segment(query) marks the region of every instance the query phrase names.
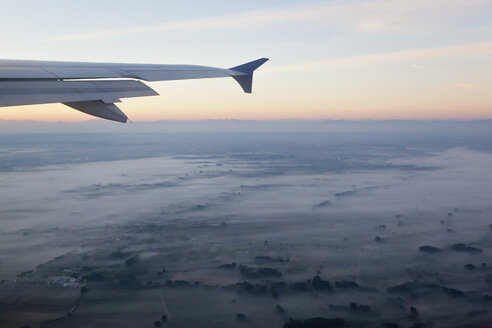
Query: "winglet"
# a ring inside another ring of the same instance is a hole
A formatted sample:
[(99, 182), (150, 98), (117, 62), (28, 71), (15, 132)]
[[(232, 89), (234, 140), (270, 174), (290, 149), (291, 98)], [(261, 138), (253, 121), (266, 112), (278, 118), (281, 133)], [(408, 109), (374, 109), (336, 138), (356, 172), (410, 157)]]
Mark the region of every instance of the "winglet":
[(253, 72), (259, 67), (269, 60), (268, 58), (263, 58), (241, 65), (229, 69), (240, 73), (244, 73), (240, 75), (236, 75), (232, 76), (241, 86), (245, 93), (252, 93), (252, 86)]

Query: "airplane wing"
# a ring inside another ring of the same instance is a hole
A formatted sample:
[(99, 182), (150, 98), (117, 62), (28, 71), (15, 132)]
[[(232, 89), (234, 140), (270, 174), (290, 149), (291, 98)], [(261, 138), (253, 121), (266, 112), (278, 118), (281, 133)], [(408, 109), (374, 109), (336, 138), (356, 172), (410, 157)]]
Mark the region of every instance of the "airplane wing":
[(0, 60), (0, 107), (52, 103), (61, 103), (90, 115), (110, 120), (126, 123), (128, 118), (114, 103), (123, 98), (159, 95), (155, 91), (139, 80), (150, 81), (159, 81), (193, 79), (227, 77), (231, 77), (235, 79), (246, 93), (251, 93), (253, 72), (269, 59), (262, 58), (245, 64), (228, 69), (193, 65), (164, 65), (62, 62), (13, 60)]

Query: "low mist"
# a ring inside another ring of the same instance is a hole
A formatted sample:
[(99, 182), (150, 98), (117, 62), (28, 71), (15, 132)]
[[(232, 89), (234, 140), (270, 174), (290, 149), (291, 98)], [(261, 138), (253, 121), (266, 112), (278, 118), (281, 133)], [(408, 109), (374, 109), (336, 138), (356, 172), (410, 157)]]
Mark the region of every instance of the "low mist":
[[(244, 132), (211, 131), (229, 122), (202, 123), (201, 131), (182, 131), (182, 124), (165, 123), (180, 132), (172, 132), (140, 131), (119, 133), (51, 131), (41, 124), (29, 134), (12, 131), (2, 136), (0, 158), (0, 279), (2, 283), (0, 318), (1, 326), (16, 327), (22, 324), (79, 327), (102, 324), (109, 317), (116, 326), (152, 326), (156, 321), (178, 327), (201, 327), (204, 321), (216, 326), (249, 326), (309, 327), (310, 318), (325, 318), (327, 327), (357, 326), (414, 327), (484, 326), (492, 319), (489, 309), (492, 297), (491, 238), (492, 151), (490, 122), (368, 122), (316, 122), (308, 133), (309, 122), (235, 123), (246, 127)], [(33, 301), (22, 306), (11, 305), (28, 297)], [(51, 308), (49, 314), (36, 304), (44, 303)], [(33, 285), (39, 287), (36, 296), (29, 293)], [(272, 132), (257, 131), (274, 126)], [(17, 295), (13, 301), (7, 299), (13, 293)], [(69, 311), (71, 316), (57, 320)], [(285, 132), (296, 125), (296, 131)]]

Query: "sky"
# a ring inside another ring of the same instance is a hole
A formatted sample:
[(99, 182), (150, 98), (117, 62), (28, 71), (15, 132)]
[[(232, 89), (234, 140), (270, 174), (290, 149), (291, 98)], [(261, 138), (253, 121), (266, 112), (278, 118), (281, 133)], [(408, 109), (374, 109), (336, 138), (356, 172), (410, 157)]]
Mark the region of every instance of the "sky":
[[(338, 1), (254, 0), (238, 2), (226, 1), (129, 1), (3, 0), (0, 24), (1, 59), (14, 59), (171, 64), (193, 64), (228, 68), (262, 57), (271, 59), (255, 73), (252, 95), (244, 94), (232, 79), (214, 79), (158, 82), (149, 83), (161, 96), (126, 99), (118, 105), (132, 121), (226, 119), (270, 120), (290, 119), (492, 119), (492, 0), (352, 0)], [(0, 108), (0, 120), (83, 121), (93, 118), (59, 104)]]

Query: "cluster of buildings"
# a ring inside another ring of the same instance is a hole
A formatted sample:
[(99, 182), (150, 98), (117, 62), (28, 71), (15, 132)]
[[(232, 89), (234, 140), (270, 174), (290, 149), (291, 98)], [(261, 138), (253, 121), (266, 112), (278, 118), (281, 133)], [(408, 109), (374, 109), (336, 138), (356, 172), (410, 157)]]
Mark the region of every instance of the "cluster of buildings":
[(46, 283), (49, 285), (59, 286), (64, 287), (81, 287), (82, 285), (78, 279), (72, 277), (66, 276), (57, 276), (53, 277), (50, 277), (46, 279)]

